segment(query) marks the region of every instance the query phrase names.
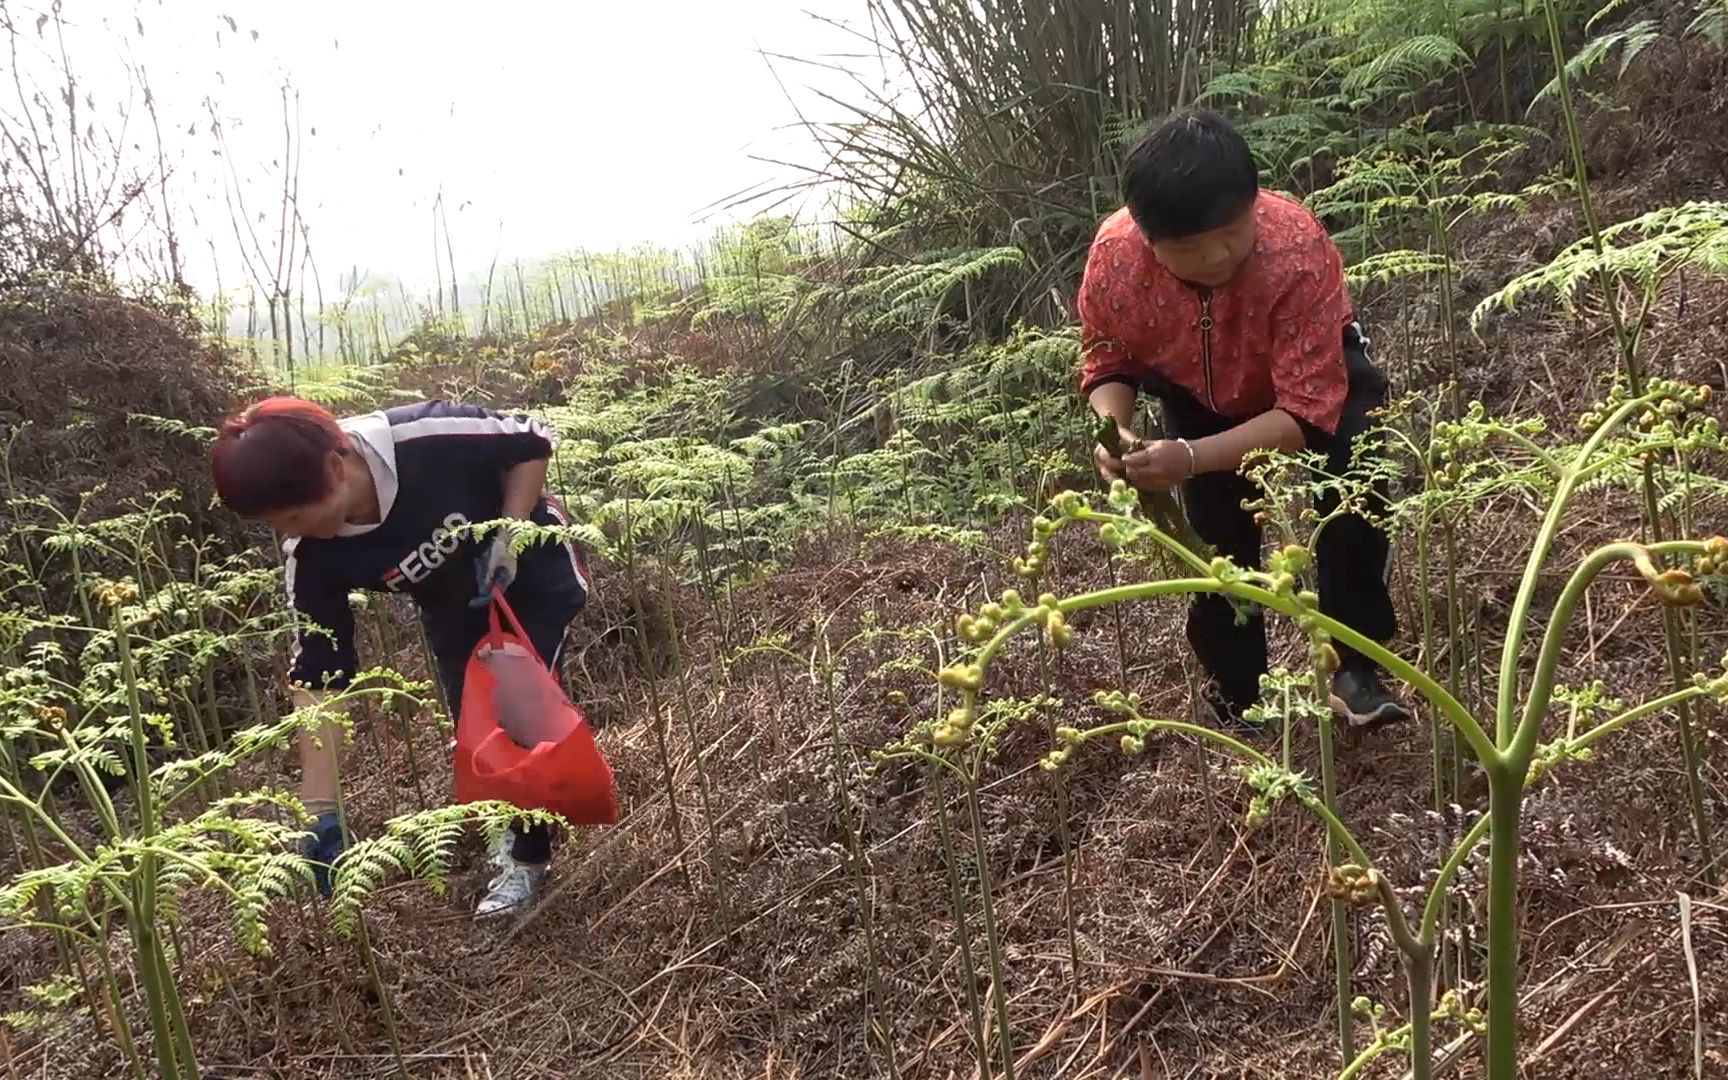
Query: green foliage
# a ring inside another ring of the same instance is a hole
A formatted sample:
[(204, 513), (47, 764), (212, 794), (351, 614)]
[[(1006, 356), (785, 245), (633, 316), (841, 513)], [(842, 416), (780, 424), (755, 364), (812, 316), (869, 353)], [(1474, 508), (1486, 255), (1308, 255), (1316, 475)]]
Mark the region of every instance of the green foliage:
[(217, 435), (216, 429), (208, 426), (190, 424), (179, 419), (141, 414), (131, 414), (129, 418), (132, 422), (161, 433), (190, 440), (204, 445), (214, 442)]
[(1369, 255), (1345, 268), (1347, 281), (1352, 290), (1360, 290), (1369, 285), (1383, 285), (1406, 278), (1420, 278), (1454, 270), (1451, 261), (1443, 256), (1421, 250), (1397, 249)]
[[(1505, 174), (1526, 157), (1537, 134), (1528, 128), (1494, 124), (1461, 125), (1437, 135), (1427, 130), (1429, 117), (1418, 117), (1338, 162), (1336, 180), (1309, 197), (1309, 206), (1321, 217), (1346, 224), (1333, 234), (1343, 250), (1359, 254), (1351, 273), (1364, 284), (1422, 273), (1444, 272), (1452, 268), (1449, 237), (1463, 220), (1493, 214), (1520, 213), (1538, 201), (1565, 193), (1568, 185), (1549, 175), (1515, 188), (1505, 185)], [(1409, 248), (1408, 241), (1421, 238), (1424, 248)]]
[[(277, 390), (311, 400), (337, 412), (361, 411), (377, 407), (392, 399), (400, 400), (409, 396), (399, 390), (402, 368), (395, 364), (378, 364), (358, 366), (339, 363), (292, 370), (288, 379), (279, 379)], [(416, 355), (420, 352), (416, 346), (411, 352)]]
[[(1618, 74), (1623, 75), (1642, 52), (1662, 35), (1660, 27), (1655, 20), (1641, 20), (1594, 38), (1568, 60), (1566, 69), (1574, 85), (1579, 84), (1606, 59), (1617, 51), (1621, 54)], [(1559, 87), (1557, 76), (1544, 85), (1537, 93), (1532, 102), (1533, 107), (1552, 97)]]
[(383, 834), (354, 843), (337, 862), (332, 885), (331, 918), (338, 931), (348, 936), (357, 933), (362, 908), (380, 888), (398, 879), (423, 880), (436, 895), (446, 896), (451, 862), (462, 833), (473, 824), (481, 825), (494, 840), (516, 820), (557, 824), (560, 819), (543, 811), (524, 811), (504, 803), (470, 803), (433, 808), (389, 820)]
[(616, 368), (596, 366), (569, 384), (569, 404), (540, 411), (560, 434), (551, 481), (581, 525), (552, 528), (514, 527), (519, 544), (534, 538), (573, 538), (617, 560), (624, 542), (677, 564), (687, 580), (749, 578), (782, 557), (796, 539), (842, 515), (870, 529), (962, 528), (1026, 504), (1017, 478), (1055, 450), (1054, 474), (1072, 468), (1060, 448), (1078, 444), (1085, 427), (1070, 393), (1076, 335), (1024, 328), (999, 344), (979, 345), (933, 363), (929, 373), (888, 371), (836, 393), (830, 414), (818, 420), (741, 416), (749, 385), (740, 375), (705, 375), (671, 361), (635, 382)]
[(87, 1008), (79, 1003), (82, 989), (75, 978), (64, 973), (51, 979), (24, 987), (23, 991), (35, 1007), (30, 1009), (11, 1011), (0, 1017), (0, 1021), (21, 1032), (39, 1031), (53, 1027), (57, 1019), (63, 1019), (68, 1015), (88, 1012)]
[(1423, 34), (1406, 39), (1345, 74), (1339, 87), (1347, 95), (1389, 95), (1402, 93), (1441, 76), (1469, 61), (1469, 53), (1452, 38), (1439, 34)]
[(1025, 253), (1015, 246), (978, 249), (931, 252), (909, 263), (863, 267), (858, 273), (859, 281), (842, 292), (842, 300), (867, 331), (897, 328), (921, 328), (934, 322), (951, 298), (972, 284), (1009, 268), (1024, 268), (1026, 261)]
[(789, 538), (781, 525), (796, 512), (784, 495), (784, 469), (806, 440), (810, 425), (796, 421), (754, 425), (733, 419), (727, 399), (733, 383), (726, 377), (708, 379), (687, 368), (675, 367), (654, 383), (621, 391), (612, 373), (595, 372), (576, 383), (567, 406), (542, 411), (561, 436), (553, 467), (553, 482), (580, 524), (560, 529), (518, 530), (518, 535), (571, 537), (603, 553), (615, 553), (617, 544), (656, 544), (694, 575), (699, 554), (694, 543), (695, 530), (703, 530), (722, 576), (746, 573), (749, 566), (768, 558)]
[(1703, 38), (1720, 50), (1728, 41), (1728, 0), (1707, 0), (1700, 7), (1697, 14), (1686, 30), (1687, 35), (1695, 35)]
[(723, 231), (711, 240), (708, 250), (697, 259), (693, 268), (701, 283), (667, 310), (688, 314), (692, 328), (703, 329), (719, 324), (753, 323), (775, 328), (790, 322), (817, 292), (810, 275), (822, 253), (817, 238), (787, 217), (761, 217)]
[(1478, 328), (1497, 310), (1513, 311), (1527, 297), (1549, 296), (1574, 309), (1584, 285), (1604, 279), (1634, 288), (1647, 305), (1670, 277), (1684, 269), (1717, 276), (1728, 275), (1728, 202), (1691, 202), (1657, 209), (1601, 230), (1605, 247), (1599, 254), (1593, 238), (1586, 237), (1568, 246), (1549, 263), (1519, 275), (1479, 303), (1471, 317)]
[(888, 430), (877, 446), (826, 460), (811, 460), (800, 472), (795, 490), (811, 512), (832, 503), (865, 522), (883, 527), (929, 523), (956, 524), (995, 519), (1008, 509), (1026, 504), (1025, 477), (1038, 475), (1038, 455), (1055, 450), (1062, 459), (1057, 471), (1073, 468), (1059, 448), (1086, 446), (1088, 424), (1071, 398), (1072, 363), (1079, 344), (1074, 332), (1049, 333), (1024, 328), (1002, 344), (973, 347), (940, 372), (907, 381), (899, 372), (879, 380), (869, 398), (875, 406), (854, 416), (843, 430), (855, 430), (870, 422)]

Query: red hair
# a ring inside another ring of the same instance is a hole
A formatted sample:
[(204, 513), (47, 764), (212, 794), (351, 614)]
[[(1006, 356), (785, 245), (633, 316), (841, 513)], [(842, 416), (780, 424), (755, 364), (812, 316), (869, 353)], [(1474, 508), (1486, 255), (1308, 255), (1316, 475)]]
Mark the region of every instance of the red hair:
[(223, 423), (211, 452), (212, 473), (218, 495), (228, 508), (244, 517), (257, 517), (319, 502), (329, 494), (328, 455), (343, 452), (353, 444), (334, 416), (320, 405), (292, 396), (275, 396), (258, 403)]

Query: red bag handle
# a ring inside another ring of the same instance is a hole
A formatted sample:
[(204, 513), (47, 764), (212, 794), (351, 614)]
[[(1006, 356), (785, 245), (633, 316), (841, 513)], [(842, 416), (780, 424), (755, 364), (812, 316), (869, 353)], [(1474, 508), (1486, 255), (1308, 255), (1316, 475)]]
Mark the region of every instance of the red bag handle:
[[(491, 589), (491, 603), (488, 608), (489, 628), (486, 643), (489, 648), (499, 651), (504, 646), (504, 624), (542, 667), (546, 666), (529, 636), (524, 629), (501, 588), (495, 585)], [(488, 756), (481, 752), (488, 745), (501, 739), (514, 747), (507, 734), (500, 729), (492, 732), (475, 748), (472, 767), (477, 778), (486, 781), (493, 781), (509, 770), (489, 770), (480, 763)]]
[(533, 658), (543, 667), (547, 666), (539, 654), (532, 640), (523, 628), (500, 587), (495, 585), (491, 588), (492, 602), (488, 609), (490, 626), (486, 644), (497, 651), (504, 645), (503, 634), (504, 626), (500, 619), (501, 610), (510, 630), (526, 647)]
[(515, 770), (516, 764), (497, 769), (489, 768), (483, 763), (494, 756), (485, 753), (486, 748), (495, 742), (499, 742), (513, 750), (520, 749), (529, 759), (544, 752), (543, 748), (558, 744), (543, 744), (532, 749), (521, 749), (502, 729), (492, 731), (475, 747), (471, 758), (470, 767), (475, 778), (484, 782), (493, 782)]

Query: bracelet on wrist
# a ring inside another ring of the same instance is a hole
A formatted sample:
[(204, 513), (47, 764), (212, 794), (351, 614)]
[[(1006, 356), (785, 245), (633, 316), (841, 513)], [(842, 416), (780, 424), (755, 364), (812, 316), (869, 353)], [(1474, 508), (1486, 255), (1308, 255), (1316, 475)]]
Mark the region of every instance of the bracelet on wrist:
[(1192, 477), (1197, 474), (1197, 458), (1196, 453), (1191, 443), (1187, 439), (1181, 438), (1174, 440), (1186, 449), (1189, 457), (1190, 467), (1188, 475)]

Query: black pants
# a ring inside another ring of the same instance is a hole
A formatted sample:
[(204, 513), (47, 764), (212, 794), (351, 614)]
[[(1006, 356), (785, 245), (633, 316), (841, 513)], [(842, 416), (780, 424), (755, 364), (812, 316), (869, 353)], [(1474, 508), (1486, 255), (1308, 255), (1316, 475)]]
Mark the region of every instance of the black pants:
[[(1354, 512), (1328, 522), (1321, 531), (1315, 553), (1321, 611), (1375, 641), (1388, 642), (1397, 628), (1387, 582), (1389, 543), (1385, 532)], [(1239, 624), (1237, 611), (1221, 594), (1196, 595), (1187, 616), (1187, 637), (1201, 665), (1214, 680), (1216, 693), (1238, 709), (1254, 703), (1259, 698), (1259, 678), (1268, 668), (1265, 620), (1258, 608)], [(1199, 536), (1244, 568), (1260, 567), (1262, 532), (1241, 504), (1260, 495), (1255, 485), (1237, 473), (1216, 472), (1194, 476), (1182, 489), (1187, 512)], [(1307, 427), (1308, 449), (1327, 453), (1329, 474), (1343, 477), (1350, 468), (1355, 447), (1371, 426), (1367, 413), (1386, 402), (1387, 382), (1366, 353), (1366, 341), (1354, 325), (1345, 331), (1344, 354), (1350, 383), (1338, 431), (1331, 435)], [(1187, 392), (1167, 388), (1147, 388), (1162, 400), (1170, 436), (1193, 439), (1215, 434), (1240, 423), (1214, 414)], [(1329, 490), (1315, 500), (1315, 511), (1323, 517), (1337, 509), (1339, 495)], [(1384, 483), (1378, 483), (1371, 498), (1371, 511), (1383, 512), (1387, 495)], [(1366, 660), (1339, 645), (1340, 660), (1347, 666), (1365, 665)]]
[[(489, 631), (487, 612), (462, 609), (456, 611), (423, 613), (422, 619), (436, 662), (436, 668), (453, 717), (459, 719), (467, 665), (473, 651)], [(566, 589), (557, 602), (536, 601), (534, 592), (518, 586), (511, 589), (506, 597), (539, 656), (556, 672), (565, 634), (581, 605), (572, 607)], [(513, 825), (512, 855), (518, 863), (545, 864), (551, 857), (551, 828), (543, 823), (529, 826)]]

